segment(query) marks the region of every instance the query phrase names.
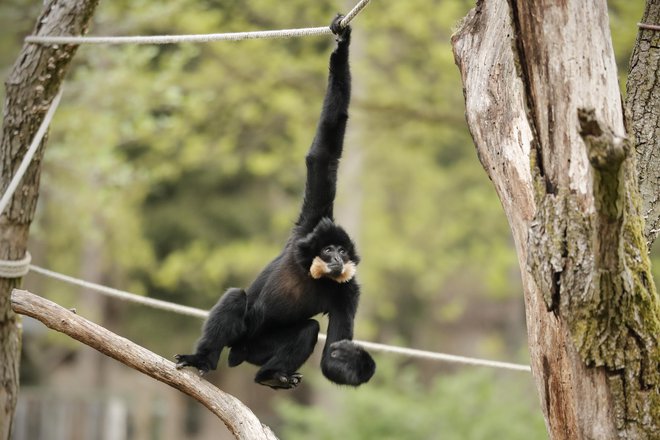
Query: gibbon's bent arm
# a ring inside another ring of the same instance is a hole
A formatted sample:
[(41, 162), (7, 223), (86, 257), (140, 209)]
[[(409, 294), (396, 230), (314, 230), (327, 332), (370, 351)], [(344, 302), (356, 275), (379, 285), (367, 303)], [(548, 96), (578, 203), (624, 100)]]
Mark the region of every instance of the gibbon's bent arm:
[(357, 306), (357, 296), (353, 296), (350, 300), (346, 301), (330, 311), (327, 339), (323, 351), (321, 365), (324, 376), (336, 384), (354, 386), (358, 386), (370, 380), (375, 371), (376, 365), (369, 353), (352, 341), (353, 333), (353, 324)]
[(330, 27), (337, 33), (337, 45), (330, 58), (328, 85), (318, 126), (312, 145), (306, 157), (307, 175), (304, 198), (300, 216), (297, 223), (301, 234), (309, 233), (324, 216), (334, 221), (333, 212), (333, 205), (336, 192), (337, 172), (343, 148), (343, 143), (348, 117), (348, 110), (351, 92), (351, 80), (349, 63), (350, 27), (340, 29), (338, 24), (342, 16), (337, 16)]
[(328, 324), (326, 341), (323, 351), (323, 356), (328, 355), (332, 344), (341, 340), (353, 340), (354, 322), (357, 309), (357, 298), (353, 297), (342, 301), (337, 304), (330, 310)]

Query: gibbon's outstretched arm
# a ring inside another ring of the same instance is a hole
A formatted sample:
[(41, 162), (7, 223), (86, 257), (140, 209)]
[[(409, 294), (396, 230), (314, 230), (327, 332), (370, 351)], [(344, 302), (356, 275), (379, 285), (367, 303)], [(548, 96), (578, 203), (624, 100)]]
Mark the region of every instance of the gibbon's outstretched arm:
[(351, 91), (351, 81), (349, 63), (349, 49), (351, 34), (351, 27), (341, 29), (339, 24), (343, 16), (338, 14), (330, 26), (337, 36), (337, 46), (331, 55), (330, 60), (328, 85), (319, 122), (314, 140), (306, 157), (307, 175), (304, 198), (300, 215), (296, 224), (299, 229), (298, 233), (303, 235), (312, 231), (322, 218), (326, 217), (334, 221), (333, 212), (333, 204), (336, 193), (337, 171), (343, 148), (343, 142), (348, 116), (348, 109)]

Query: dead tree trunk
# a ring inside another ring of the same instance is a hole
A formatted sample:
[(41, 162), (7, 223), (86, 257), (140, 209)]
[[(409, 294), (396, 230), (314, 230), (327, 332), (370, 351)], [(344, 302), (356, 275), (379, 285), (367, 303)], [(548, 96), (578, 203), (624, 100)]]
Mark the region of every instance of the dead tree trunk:
[(456, 61), (463, 79), (467, 119), (481, 162), (495, 186), (512, 229), (523, 278), (531, 363), (551, 439), (651, 439), (660, 437), (660, 305), (650, 271), (635, 165), (634, 150), (626, 137), (605, 1), (551, 0), (479, 0), (452, 39)]
[[(77, 46), (48, 46), (25, 44), (5, 83), (6, 92), (0, 149), (0, 191), (4, 192), (21, 161), (47, 110), (58, 91)], [(20, 354), (20, 324), (10, 305), (11, 290), (20, 284), (20, 279), (0, 279), (0, 352), (2, 359), (0, 368), (0, 440), (9, 440), (12, 419), (18, 392), (18, 373)], [(0, 217), (0, 260), (19, 260), (25, 256), (29, 227), (32, 220), (37, 202), (41, 160), (43, 153), (44, 140), (7, 209)], [(85, 32), (99, 0), (47, 0), (32, 34), (43, 35), (79, 35)]]

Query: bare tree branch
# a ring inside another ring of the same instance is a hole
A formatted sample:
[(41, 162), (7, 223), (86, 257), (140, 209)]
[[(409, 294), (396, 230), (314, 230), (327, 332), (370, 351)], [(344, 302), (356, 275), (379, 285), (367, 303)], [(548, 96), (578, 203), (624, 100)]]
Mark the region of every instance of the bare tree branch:
[(52, 329), (65, 334), (138, 371), (175, 388), (200, 402), (221, 419), (237, 439), (254, 440), (258, 439), (277, 440), (273, 432), (259, 421), (250, 409), (233, 396), (220, 390), (190, 371), (177, 370), (174, 363), (165, 359), (142, 347), (99, 326), (52, 302), (27, 291), (14, 289), (11, 296), (12, 307), (15, 312), (37, 319)]

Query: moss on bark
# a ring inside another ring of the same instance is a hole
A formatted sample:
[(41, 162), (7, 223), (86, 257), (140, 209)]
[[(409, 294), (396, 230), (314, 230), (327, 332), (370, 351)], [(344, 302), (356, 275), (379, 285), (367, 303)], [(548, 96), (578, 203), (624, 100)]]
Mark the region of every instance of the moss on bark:
[[(540, 184), (537, 190), (538, 211), (529, 231), (530, 248), (528, 266), (542, 291), (548, 307), (566, 323), (583, 362), (590, 367), (601, 367), (605, 369), (614, 408), (615, 423), (620, 432), (620, 438), (641, 439), (660, 438), (660, 302), (650, 272), (650, 262), (647, 255), (634, 160), (627, 141), (618, 139), (603, 129), (586, 126), (583, 120), (583, 137), (592, 166), (593, 210), (576, 194), (560, 187), (556, 194), (543, 193)], [(531, 170), (538, 174), (538, 167)]]

